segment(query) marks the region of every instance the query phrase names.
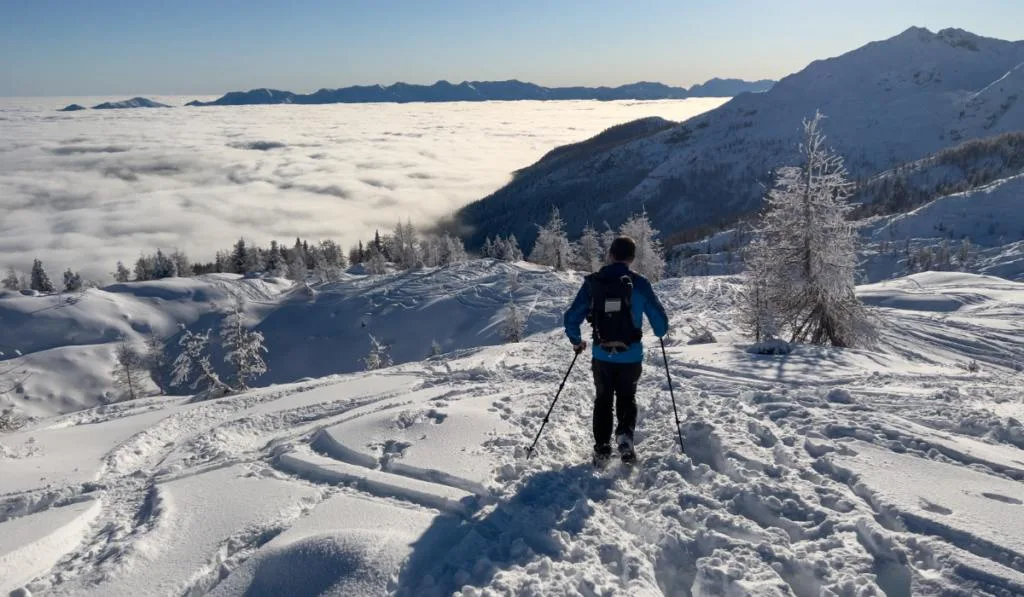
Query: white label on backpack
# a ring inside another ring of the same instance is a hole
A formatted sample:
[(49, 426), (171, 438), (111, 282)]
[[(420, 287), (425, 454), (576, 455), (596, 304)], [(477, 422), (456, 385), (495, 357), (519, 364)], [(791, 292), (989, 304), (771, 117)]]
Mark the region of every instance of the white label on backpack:
[(622, 303), (621, 299), (606, 299), (604, 309), (605, 313), (616, 313), (621, 311), (622, 307)]

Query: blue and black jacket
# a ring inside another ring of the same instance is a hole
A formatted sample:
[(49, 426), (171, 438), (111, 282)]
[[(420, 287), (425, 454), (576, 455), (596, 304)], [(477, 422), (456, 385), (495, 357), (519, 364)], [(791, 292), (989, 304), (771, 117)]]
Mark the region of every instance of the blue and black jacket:
[[(625, 263), (615, 263), (603, 267), (597, 275), (617, 278), (629, 274), (633, 277), (632, 315), (634, 323), (639, 330), (642, 326), (645, 314), (656, 336), (662, 337), (668, 332), (668, 318), (662, 305), (656, 296), (650, 283), (645, 277), (631, 271)], [(590, 312), (592, 295), (589, 280), (585, 280), (570, 307), (563, 317), (566, 336), (576, 346), (582, 341), (581, 326)], [(643, 348), (641, 342), (634, 342), (627, 350), (619, 352), (609, 352), (596, 345), (592, 347), (593, 358), (601, 361), (617, 363), (638, 363), (643, 361)]]

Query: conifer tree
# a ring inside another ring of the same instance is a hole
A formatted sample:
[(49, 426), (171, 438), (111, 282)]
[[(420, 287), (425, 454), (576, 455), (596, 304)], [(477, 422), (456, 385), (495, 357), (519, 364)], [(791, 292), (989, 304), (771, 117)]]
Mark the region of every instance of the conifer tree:
[(242, 310), (237, 304), (232, 311), (222, 322), (220, 330), (221, 341), (225, 351), (224, 360), (232, 367), (234, 387), (235, 391), (243, 391), (248, 389), (248, 382), (266, 373), (268, 368), (261, 353), (269, 352), (264, 344), (264, 337), (261, 332), (248, 329), (245, 325)]
[(32, 267), (31, 274), (30, 289), (40, 292), (54, 292), (55, 289), (43, 267), (42, 263), (39, 259), (35, 259)]
[(188, 330), (184, 331), (179, 341), (182, 351), (174, 361), (171, 386), (180, 386), (190, 382), (190, 388), (195, 389), (202, 383), (212, 390), (230, 391), (230, 387), (222, 381), (212, 365), (208, 349), (209, 338), (211, 330), (200, 333), (194, 333)]

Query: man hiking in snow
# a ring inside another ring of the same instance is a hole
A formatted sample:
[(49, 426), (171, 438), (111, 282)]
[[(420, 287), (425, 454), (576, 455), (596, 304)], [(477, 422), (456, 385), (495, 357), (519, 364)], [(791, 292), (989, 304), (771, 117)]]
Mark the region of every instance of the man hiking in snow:
[(587, 277), (564, 318), (565, 331), (577, 355), (587, 348), (587, 343), (582, 339), (581, 326), (584, 320), (590, 321), (593, 331), (592, 366), (596, 391), (593, 422), (595, 464), (602, 466), (610, 459), (613, 424), (613, 406), (618, 423), (615, 428), (616, 442), (622, 461), (629, 463), (636, 461), (633, 438), (637, 415), (636, 392), (642, 369), (643, 351), (642, 342), (642, 319), (645, 314), (656, 336), (663, 337), (668, 331), (668, 318), (649, 281), (641, 275), (629, 269), (637, 251), (634, 239), (624, 236), (615, 239), (610, 246), (608, 258), (611, 263)]

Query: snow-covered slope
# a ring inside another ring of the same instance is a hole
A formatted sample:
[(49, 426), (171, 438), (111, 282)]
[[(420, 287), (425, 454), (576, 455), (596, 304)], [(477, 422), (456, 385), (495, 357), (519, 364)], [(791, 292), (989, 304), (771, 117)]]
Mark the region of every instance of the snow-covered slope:
[[(229, 274), (116, 285), (63, 296), (27, 296), (0, 292), (0, 389), (18, 381), (18, 389), (0, 398), (0, 406), (10, 404), (30, 415), (65, 413), (110, 401), (120, 395), (113, 378), (115, 344), (122, 335), (141, 349), (148, 335), (154, 333), (166, 343), (168, 363), (177, 356), (181, 327), (195, 331), (216, 330), (225, 314), (237, 303), (241, 304), (249, 324), (265, 335), (269, 372), (254, 382), (258, 386), (363, 370), (371, 335), (389, 347), (395, 364), (424, 359), (436, 351), (445, 352), (504, 342), (502, 323), (508, 305), (514, 302), (528, 334), (560, 323), (562, 309), (579, 282), (574, 275), (552, 274), (546, 267), (481, 260), (449, 267), (375, 276), (346, 274), (339, 282), (294, 288), (288, 280), (245, 278)], [(222, 373), (227, 373), (217, 340), (213, 341), (213, 362)], [(181, 393), (187, 388), (167, 388), (168, 374), (158, 381), (167, 391)]]
[[(640, 383), (639, 466), (595, 473), (588, 462), (592, 383), (586, 367), (576, 366), (531, 461), (523, 457), (572, 356), (559, 330), (538, 333), (519, 344), (485, 347), (375, 372), (278, 386), (199, 403), (182, 398), (143, 399), (37, 421), (27, 429), (0, 437), (0, 589), (51, 595), (792, 595), (1024, 595), (1024, 516), (1024, 432), (1017, 366), (1024, 347), (1018, 323), (1024, 314), (1024, 284), (966, 274), (928, 274), (860, 289), (881, 322), (881, 344), (866, 350), (800, 348), (786, 357), (751, 356), (731, 328), (736, 279), (667, 280), (656, 287), (673, 315), (668, 361), (682, 413), (685, 454), (680, 454), (660, 354), (653, 352)], [(680, 332), (693, 324), (707, 325), (721, 342), (687, 347)]]
[(538, 214), (557, 204), (574, 235), (588, 222), (617, 224), (644, 205), (662, 230), (668, 232), (719, 223), (756, 209), (773, 168), (796, 161), (801, 120), (820, 110), (829, 118), (824, 125), (829, 141), (845, 158), (854, 177), (868, 177), (908, 161), (917, 160), (961, 141), (1024, 129), (1024, 109), (1017, 100), (1024, 92), (1024, 43), (985, 38), (953, 28), (935, 33), (915, 27), (893, 38), (868, 45), (838, 57), (815, 62), (761, 94), (743, 94), (719, 108), (672, 128), (608, 146), (604, 145), (553, 166), (544, 160), (521, 171), (508, 186), (460, 211), (461, 218), (472, 230), (476, 243), (489, 235), (515, 233), (527, 246), (534, 236)]

